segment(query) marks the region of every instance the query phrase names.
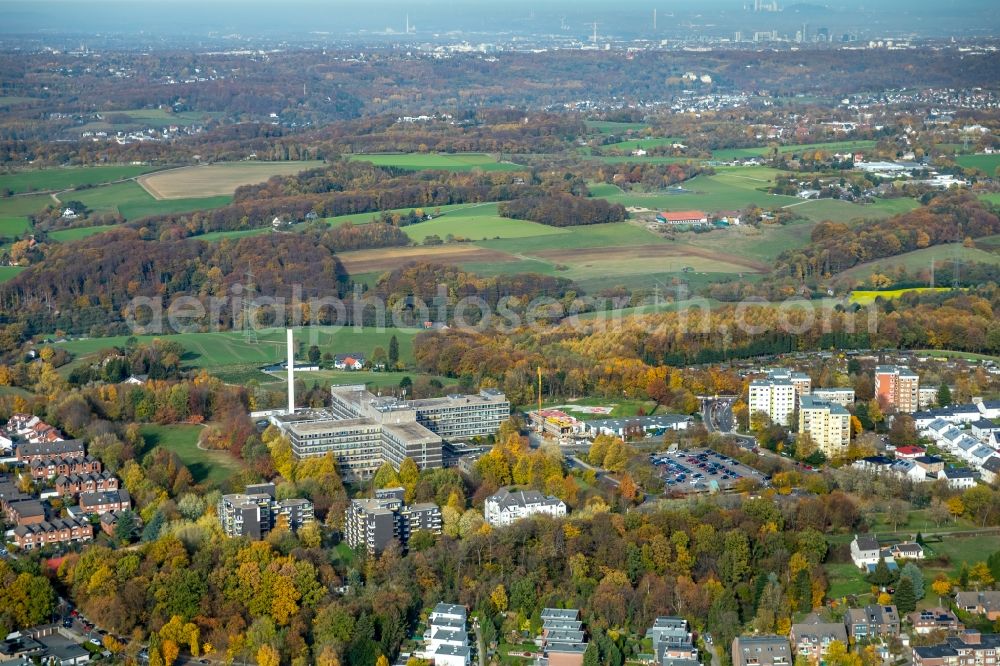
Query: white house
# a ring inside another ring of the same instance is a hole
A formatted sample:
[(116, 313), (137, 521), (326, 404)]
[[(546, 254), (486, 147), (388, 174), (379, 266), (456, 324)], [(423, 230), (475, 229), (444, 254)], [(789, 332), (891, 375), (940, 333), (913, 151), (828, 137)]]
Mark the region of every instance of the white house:
[(852, 560), (856, 566), (862, 569), (866, 569), (870, 564), (873, 565), (877, 564), (881, 556), (881, 550), (875, 536), (871, 535), (856, 535), (850, 546)]
[(941, 470), (938, 474), (938, 479), (946, 480), (949, 487), (957, 489), (965, 489), (970, 488), (976, 485), (975, 473), (971, 469), (965, 468), (948, 468)]
[(504, 488), (485, 500), (485, 518), (487, 523), (492, 526), (505, 526), (528, 516), (544, 514), (556, 517), (565, 516), (567, 512), (566, 503), (553, 496), (544, 496), (536, 490), (526, 490), (514, 491)]
[(343, 370), (359, 370), (363, 369), (365, 362), (364, 356), (360, 354), (337, 354), (334, 358), (334, 367)]

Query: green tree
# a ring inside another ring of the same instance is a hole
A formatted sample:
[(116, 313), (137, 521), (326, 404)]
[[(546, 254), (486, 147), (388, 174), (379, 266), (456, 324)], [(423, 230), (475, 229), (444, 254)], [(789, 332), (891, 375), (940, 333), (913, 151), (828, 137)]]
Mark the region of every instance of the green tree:
[(807, 569), (801, 569), (796, 576), (794, 586), (797, 605), (797, 610), (801, 612), (809, 612), (812, 608), (812, 594), (811, 575)]
[(900, 578), (909, 578), (913, 587), (915, 599), (919, 601), (925, 596), (925, 584), (923, 575), (919, 567), (914, 562), (909, 562), (901, 569)]
[(893, 575), (888, 566), (884, 558), (880, 558), (873, 572), (868, 577), (868, 581), (874, 585), (881, 586), (885, 586), (891, 584), (894, 579)]
[(897, 584), (894, 599), (897, 608), (900, 613), (908, 613), (914, 611), (916, 607), (916, 599), (913, 582), (909, 577), (902, 577)]
[(131, 511), (123, 511), (118, 514), (114, 527), (114, 536), (116, 541), (123, 544), (131, 542), (134, 538), (138, 530), (138, 526), (135, 514)]
[(390, 337), (388, 352), (388, 362), (390, 367), (393, 368), (397, 367), (399, 363), (399, 344), (396, 336), (394, 335)]
[(949, 406), (952, 402), (952, 397), (950, 389), (947, 384), (943, 383), (939, 386), (936, 397), (938, 407), (944, 407)]
[(318, 365), (321, 358), (321, 352), (320, 348), (316, 345), (311, 345), (308, 349), (307, 355), (310, 365)]
[(584, 654), (583, 665), (586, 666), (600, 666), (600, 660), (598, 648), (595, 643), (591, 642), (588, 645)]

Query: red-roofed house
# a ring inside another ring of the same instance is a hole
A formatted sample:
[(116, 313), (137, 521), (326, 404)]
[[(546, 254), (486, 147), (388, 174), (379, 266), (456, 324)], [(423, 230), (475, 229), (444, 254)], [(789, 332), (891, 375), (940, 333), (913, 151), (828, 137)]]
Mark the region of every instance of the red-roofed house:
[(665, 224), (677, 225), (686, 224), (708, 224), (709, 220), (707, 214), (702, 211), (692, 210), (690, 211), (661, 212), (656, 215), (656, 221)]
[(896, 448), (895, 453), (895, 457), (901, 459), (914, 459), (925, 455), (926, 453), (925, 449), (915, 446), (904, 446)]

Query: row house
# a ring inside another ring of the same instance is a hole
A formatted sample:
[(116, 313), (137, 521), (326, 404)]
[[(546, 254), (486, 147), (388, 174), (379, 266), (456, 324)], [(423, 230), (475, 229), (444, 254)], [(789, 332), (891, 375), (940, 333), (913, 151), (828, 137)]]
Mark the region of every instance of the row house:
[(6, 431), (12, 435), (16, 434), (32, 443), (50, 443), (63, 441), (61, 431), (41, 420), (36, 416), (28, 414), (20, 413), (12, 416), (8, 421)]
[(61, 475), (54, 482), (56, 492), (63, 496), (74, 496), (85, 493), (116, 491), (120, 487), (118, 479), (108, 471), (93, 473)]
[(93, 527), (89, 522), (72, 519), (56, 519), (51, 521), (19, 526), (14, 530), (14, 539), (19, 548), (26, 550), (41, 548), (47, 545), (61, 543), (88, 542), (93, 539)]
[(97, 459), (88, 455), (81, 455), (72, 457), (47, 460), (36, 460), (30, 463), (29, 468), (33, 480), (43, 480), (55, 477), (92, 474), (99, 474), (102, 470), (102, 463)]
[(120, 489), (115, 491), (101, 492), (88, 492), (80, 494), (78, 507), (84, 514), (96, 514), (100, 515), (109, 512), (117, 512), (131, 509), (130, 495), (126, 489)]
[(35, 442), (19, 443), (16, 449), (16, 455), (18, 462), (29, 464), (38, 461), (45, 462), (69, 458), (84, 458), (86, 453), (83, 440), (66, 440), (53, 442)]
[(912, 663), (916, 666), (995, 666), (998, 662), (997, 653), (1000, 648), (1000, 634), (983, 634), (974, 630), (966, 630), (958, 636), (949, 637), (942, 643), (935, 645), (913, 647), (912, 652)]

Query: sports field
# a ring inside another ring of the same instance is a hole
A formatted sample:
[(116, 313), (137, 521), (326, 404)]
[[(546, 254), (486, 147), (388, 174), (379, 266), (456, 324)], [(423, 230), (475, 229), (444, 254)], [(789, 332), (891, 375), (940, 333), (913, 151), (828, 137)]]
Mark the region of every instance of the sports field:
[(524, 171), (527, 167), (508, 161), (498, 161), (496, 157), (482, 153), (380, 153), (378, 154), (355, 154), (349, 158), (353, 160), (370, 162), (378, 166), (398, 167), (403, 169), (420, 170), (469, 171), (475, 169), (480, 169), (484, 171)]
[(81, 186), (101, 184), (131, 178), (154, 170), (158, 167), (148, 166), (117, 165), (112, 166), (76, 167), (29, 170), (0, 175), (0, 191), (8, 189), (15, 193), (38, 191), (57, 191), (76, 188)]
[[(258, 330), (258, 343), (247, 342), (242, 332), (190, 333), (160, 336), (146, 335), (136, 336), (139, 341), (146, 343), (158, 338), (181, 344), (186, 350), (181, 362), (187, 367), (213, 369), (236, 365), (257, 364), (261, 365), (283, 361), (286, 353), (284, 329), (270, 329)], [(412, 340), (419, 330), (387, 328), (381, 331), (373, 328), (333, 327), (304, 327), (296, 329), (295, 340), (300, 349), (299, 358), (304, 360), (307, 347), (316, 343), (322, 352), (339, 353), (360, 353), (370, 357), (375, 346), (382, 346), (387, 352), (391, 336), (396, 334), (402, 362), (412, 361)], [(124, 344), (128, 336), (104, 337), (68, 341), (59, 345), (79, 357), (91, 355), (103, 349)]]
[(321, 166), (323, 161), (305, 161), (269, 162), (249, 161), (193, 166), (173, 169), (143, 177), (138, 179), (139, 184), (157, 200), (172, 200), (232, 195), (238, 186), (264, 182), (274, 175), (290, 175)]
[(915, 288), (877, 291), (873, 290), (855, 290), (851, 292), (849, 301), (853, 304), (866, 305), (873, 303), (877, 298), (890, 299), (898, 298), (906, 293), (934, 291), (937, 292), (950, 291), (950, 288), (939, 287), (935, 288), (925, 287)]
[(198, 448), (197, 444), (200, 436), (204, 430), (204, 426), (183, 424), (165, 425), (148, 424), (141, 426), (140, 431), (145, 442), (144, 454), (156, 448), (165, 448), (175, 453), (191, 473), (196, 483), (206, 482), (216, 487), (242, 469), (242, 463), (227, 451), (205, 450)]
[(959, 165), (965, 168), (974, 168), (984, 173), (990, 177), (994, 176), (1000, 166), (1000, 154), (997, 153), (993, 154), (982, 154), (957, 156), (954, 161)]
[(61, 195), (63, 200), (79, 200), (91, 209), (100, 212), (118, 212), (127, 220), (133, 220), (157, 214), (178, 213), (221, 207), (231, 202), (232, 196), (218, 196), (157, 200), (136, 182), (124, 182)]

